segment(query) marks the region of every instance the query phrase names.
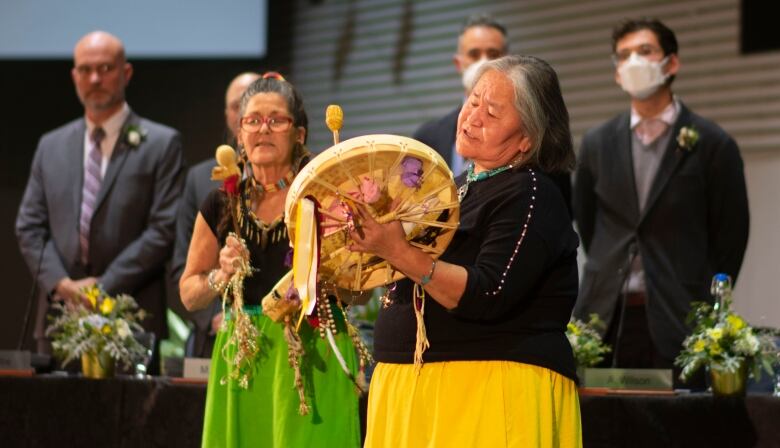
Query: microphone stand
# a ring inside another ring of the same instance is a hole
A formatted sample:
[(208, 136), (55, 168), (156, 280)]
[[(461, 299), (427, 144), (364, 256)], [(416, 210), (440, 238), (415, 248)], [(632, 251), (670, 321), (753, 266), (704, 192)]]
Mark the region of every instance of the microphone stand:
[(611, 366), (613, 368), (617, 367), (620, 343), (622, 337), (627, 301), (627, 284), (631, 271), (631, 266), (638, 253), (637, 243), (633, 241), (629, 244), (628, 251), (627, 262), (623, 267), (623, 271), (621, 272), (622, 276), (620, 283), (619, 305), (620, 309), (618, 320), (618, 324), (616, 332), (615, 341)]
[(32, 303), (36, 296), (35, 295), (37, 291), (37, 283), (41, 268), (42, 260), (46, 245), (43, 241), (38, 256), (34, 274), (32, 281), (32, 285), (26, 306), (26, 308), (23, 319), (23, 324), (17, 345), (17, 350), (22, 350), (22, 349), (29, 324), (30, 317), (32, 309)]

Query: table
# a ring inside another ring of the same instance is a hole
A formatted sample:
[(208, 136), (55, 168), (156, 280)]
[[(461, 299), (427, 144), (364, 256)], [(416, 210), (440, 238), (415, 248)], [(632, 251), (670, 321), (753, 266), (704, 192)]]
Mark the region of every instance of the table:
[(93, 380), (76, 377), (39, 376), (27, 378), (0, 377), (0, 445), (6, 447), (199, 447), (205, 401), (205, 385), (191, 385), (173, 384), (169, 379), (157, 378), (146, 380), (123, 378)]
[(652, 447), (656, 448), (693, 447), (780, 447), (780, 398), (769, 395), (750, 394), (745, 398), (730, 399), (716, 398), (708, 393), (671, 396), (580, 396), (584, 446), (589, 448), (614, 447)]
[[(0, 444), (4, 447), (199, 447), (205, 401), (205, 384), (178, 384), (166, 378), (143, 380), (124, 377), (102, 380), (42, 375), (28, 378), (0, 377)], [(780, 447), (780, 399), (769, 395), (749, 395), (744, 399), (717, 399), (708, 394), (691, 394), (675, 396), (580, 396), (585, 447), (739, 447)]]

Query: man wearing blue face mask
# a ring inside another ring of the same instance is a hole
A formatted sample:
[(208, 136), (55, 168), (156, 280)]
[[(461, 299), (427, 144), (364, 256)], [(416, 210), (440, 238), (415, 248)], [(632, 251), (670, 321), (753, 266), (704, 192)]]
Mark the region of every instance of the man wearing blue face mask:
[(631, 109), (587, 133), (583, 138), (575, 177), (574, 194), (575, 217), (587, 258), (575, 315), (582, 318), (596, 312), (608, 325), (606, 339), (613, 347), (612, 366), (632, 368), (671, 368), (689, 328), (685, 324), (691, 301), (708, 301), (710, 280), (715, 273), (724, 272), (737, 279), (748, 238), (749, 214), (742, 160), (736, 142), (716, 124), (695, 114), (672, 92), (671, 85), (680, 68), (675, 33), (656, 19), (625, 21), (614, 30), (612, 40), (616, 82), (631, 98)]

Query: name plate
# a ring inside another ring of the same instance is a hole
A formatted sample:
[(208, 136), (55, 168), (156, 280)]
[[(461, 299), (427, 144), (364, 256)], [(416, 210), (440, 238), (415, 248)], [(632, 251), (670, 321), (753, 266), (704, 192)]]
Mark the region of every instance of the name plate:
[(7, 350), (0, 350), (0, 370), (25, 370), (31, 368), (31, 355), (29, 351)]
[(587, 368), (582, 370), (581, 380), (582, 386), (590, 388), (627, 389), (656, 390), (672, 390), (673, 386), (672, 373), (672, 369), (630, 369), (608, 368)]
[(207, 358), (184, 358), (183, 376), (184, 378), (204, 380), (208, 380), (211, 359)]

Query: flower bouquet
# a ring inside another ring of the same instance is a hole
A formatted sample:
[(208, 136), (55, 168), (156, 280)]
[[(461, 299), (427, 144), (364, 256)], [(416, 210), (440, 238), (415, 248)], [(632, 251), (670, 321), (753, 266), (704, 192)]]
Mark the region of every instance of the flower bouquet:
[(587, 323), (575, 318), (571, 319), (567, 326), (566, 335), (569, 341), (573, 351), (577, 368), (593, 367), (603, 360), (605, 354), (609, 353), (611, 349), (608, 345), (604, 343), (598, 329), (604, 329), (605, 325), (600, 319), (597, 314), (592, 313)]
[[(694, 324), (692, 333), (684, 340), (682, 349), (674, 363), (682, 368), (680, 378), (686, 381), (703, 365), (709, 368), (714, 392), (726, 395), (744, 395), (746, 373), (755, 378), (760, 379), (762, 367), (768, 374), (773, 375), (773, 366), (777, 361), (777, 349), (770, 335), (760, 334), (750, 327), (743, 318), (731, 310), (731, 297), (727, 294), (721, 303), (714, 306), (708, 303), (694, 302), (687, 321)], [(725, 390), (720, 389), (720, 383), (725, 382), (732, 385)]]
[(75, 359), (81, 358), (85, 375), (90, 376), (87, 371), (95, 367), (95, 360), (104, 374), (99, 376), (112, 376), (114, 361), (121, 361), (125, 367), (130, 367), (132, 362), (144, 356), (146, 348), (134, 338), (133, 333), (144, 331), (139, 322), (145, 318), (145, 313), (130, 295), (122, 294), (112, 297), (107, 294), (98, 285), (83, 289), (83, 293), (89, 303), (75, 305), (58, 302), (53, 305), (58, 313), (46, 331), (46, 335), (52, 337), (52, 345), (56, 356), (61, 359), (63, 365)]

